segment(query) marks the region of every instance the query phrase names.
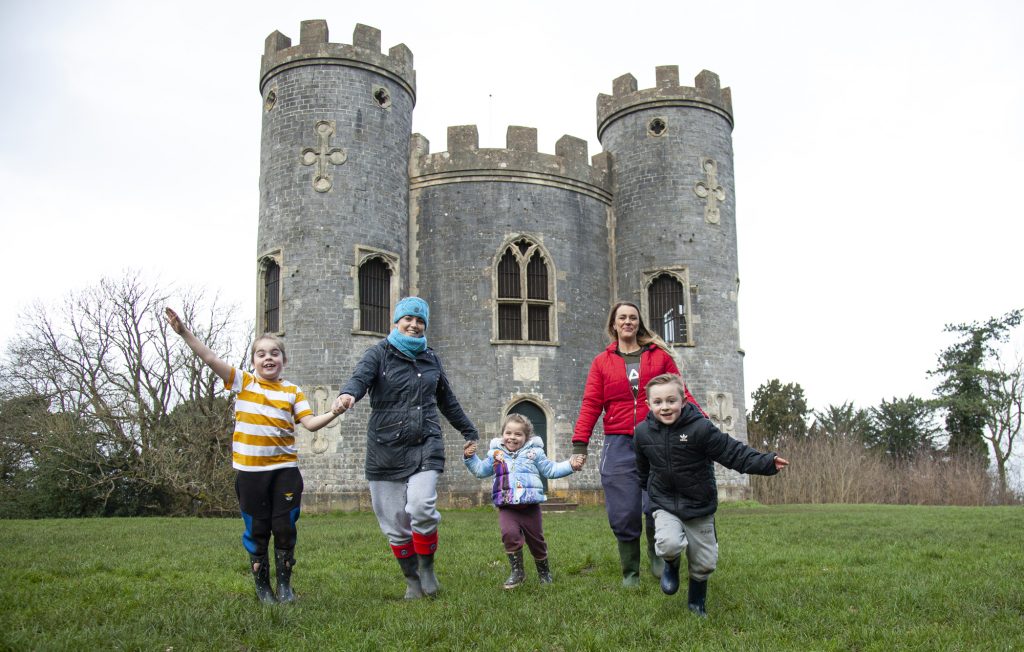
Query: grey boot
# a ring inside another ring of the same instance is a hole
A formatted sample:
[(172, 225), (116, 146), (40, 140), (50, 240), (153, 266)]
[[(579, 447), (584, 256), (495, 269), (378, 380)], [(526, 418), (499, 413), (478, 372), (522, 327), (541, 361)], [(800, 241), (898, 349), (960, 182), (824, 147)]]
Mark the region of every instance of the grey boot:
[(276, 597), (278, 602), (283, 603), (288, 603), (295, 600), (295, 595), (290, 585), (292, 570), (295, 564), (292, 550), (281, 550), (275, 549), (276, 575), (277, 584)]
[(634, 587), (639, 586), (640, 546), (640, 540), (639, 538), (629, 541), (618, 541), (618, 549), (623, 580), (621, 584), (625, 587)]
[(408, 600), (422, 598), (424, 594), (418, 572), (418, 560), (416, 556), (401, 558), (395, 557), (398, 563), (406, 580), (407, 588), (404, 598)]
[(538, 574), (539, 582), (542, 584), (548, 584), (553, 583), (553, 578), (550, 571), (549, 561), (546, 557), (545, 559), (535, 559), (535, 562)]
[(652, 516), (647, 515), (645, 524), (647, 544), (647, 549), (650, 566), (650, 571), (655, 578), (661, 578), (665, 565), (664, 560), (657, 556), (655, 549), (655, 535), (654, 520)]
[(258, 556), (254, 555), (250, 555), (250, 559), (251, 569), (255, 583), (256, 596), (261, 603), (266, 604), (273, 604), (277, 601), (270, 583), (270, 573), (269, 560), (267, 555)]
[(521, 585), (525, 579), (525, 572), (523, 562), (523, 554), (521, 549), (513, 553), (508, 553), (508, 557), (511, 569), (511, 573), (503, 586), (504, 589), (512, 589)]
[(423, 593), (427, 596), (434, 596), (439, 592), (440, 586), (434, 571), (434, 554), (428, 555), (417, 555), (418, 561), (418, 570), (419, 578)]
[(699, 581), (690, 578), (688, 590), (688, 606), (689, 610), (701, 618), (707, 618), (706, 606), (707, 580)]

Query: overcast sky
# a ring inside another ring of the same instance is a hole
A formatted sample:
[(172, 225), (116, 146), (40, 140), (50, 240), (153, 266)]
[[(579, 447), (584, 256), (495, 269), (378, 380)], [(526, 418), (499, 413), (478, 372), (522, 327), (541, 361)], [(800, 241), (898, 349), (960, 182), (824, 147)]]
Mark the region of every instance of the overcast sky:
[(540, 151), (551, 153), (563, 133), (587, 139), (596, 154), (596, 94), (611, 93), (611, 79), (628, 72), (650, 89), (657, 65), (678, 65), (685, 83), (706, 67), (732, 89), (740, 277), (740, 323), (748, 394), (770, 378), (802, 384), (813, 409), (850, 400), (863, 408), (894, 397), (930, 396), (933, 384), (926, 374), (951, 339), (941, 331), (946, 323), (980, 321), (1024, 305), (1021, 265), (1024, 152), (1024, 2), (855, 2), (788, 2), (475, 2), (127, 1), (58, 2), (3, 0), (0, 4), (0, 182), (6, 273), (0, 344), (13, 336), (17, 314), (35, 299), (50, 301), (130, 268), (159, 283), (201, 284), (253, 315), (261, 106), (257, 75), (265, 37), (276, 28), (298, 42), (300, 20), (324, 18), (334, 42), (349, 43), (356, 22), (381, 28), (383, 50), (403, 42), (413, 51), (419, 88), (413, 126), (443, 152), (448, 125), (478, 124), (482, 147), (503, 147), (508, 124), (537, 127)]

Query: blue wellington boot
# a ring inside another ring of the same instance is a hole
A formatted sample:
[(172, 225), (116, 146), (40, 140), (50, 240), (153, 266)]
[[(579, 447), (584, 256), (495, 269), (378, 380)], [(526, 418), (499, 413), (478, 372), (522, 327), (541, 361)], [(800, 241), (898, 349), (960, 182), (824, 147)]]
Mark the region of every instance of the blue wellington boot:
[(679, 590), (679, 577), (680, 557), (674, 559), (666, 559), (660, 581), (660, 585), (663, 592), (668, 595), (673, 595)]
[(700, 618), (707, 618), (706, 606), (707, 580), (699, 581), (689, 578), (688, 595), (688, 609)]

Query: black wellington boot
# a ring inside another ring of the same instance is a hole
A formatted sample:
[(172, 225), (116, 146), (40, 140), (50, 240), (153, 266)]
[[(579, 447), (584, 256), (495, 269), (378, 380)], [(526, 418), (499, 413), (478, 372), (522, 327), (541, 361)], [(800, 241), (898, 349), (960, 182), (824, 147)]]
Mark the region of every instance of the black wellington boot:
[(539, 582), (542, 584), (548, 584), (553, 583), (553, 578), (551, 574), (548, 557), (544, 559), (535, 559), (535, 562), (538, 574)]
[(508, 557), (511, 569), (510, 575), (503, 585), (503, 589), (513, 589), (521, 585), (525, 579), (525, 573), (523, 561), (523, 552), (520, 550), (514, 553), (508, 553)]
[(639, 586), (640, 580), (639, 574), (641, 553), (640, 548), (640, 540), (639, 538), (629, 541), (618, 541), (618, 548), (622, 573), (622, 586), (630, 588)]
[(667, 595), (673, 595), (679, 590), (679, 579), (680, 557), (676, 557), (675, 559), (665, 560), (664, 568), (660, 580), (660, 585), (663, 592)]
[(691, 578), (689, 581), (688, 592), (688, 606), (689, 610), (701, 618), (707, 618), (706, 606), (707, 580), (702, 581), (698, 581)]
[(289, 603), (295, 601), (295, 595), (290, 584), (292, 570), (295, 564), (292, 550), (281, 550), (275, 549), (276, 577), (277, 582), (276, 595), (278, 603)]
[(440, 590), (440, 585), (437, 579), (434, 568), (435, 554), (423, 555), (418, 554), (418, 573), (423, 593), (429, 597), (436, 595)]
[(402, 558), (396, 557), (398, 563), (406, 580), (407, 588), (404, 599), (408, 600), (421, 598), (425, 595), (422, 588), (418, 571), (418, 561), (417, 556), (413, 555), (414, 556)]
[(269, 559), (267, 555), (258, 556), (254, 555), (250, 555), (251, 568), (255, 583), (256, 596), (261, 603), (266, 604), (272, 604), (276, 603), (276, 599), (270, 583), (270, 576)]

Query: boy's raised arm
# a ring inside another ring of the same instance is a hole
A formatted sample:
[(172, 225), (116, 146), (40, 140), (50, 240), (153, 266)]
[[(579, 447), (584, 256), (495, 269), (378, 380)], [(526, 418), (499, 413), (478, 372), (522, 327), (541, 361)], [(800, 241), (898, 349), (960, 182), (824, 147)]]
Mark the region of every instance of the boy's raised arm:
[(207, 345), (197, 339), (194, 335), (185, 325), (175, 311), (168, 307), (165, 311), (165, 317), (172, 330), (180, 336), (194, 353), (222, 379), (226, 386), (231, 383), (232, 366), (218, 357)]

